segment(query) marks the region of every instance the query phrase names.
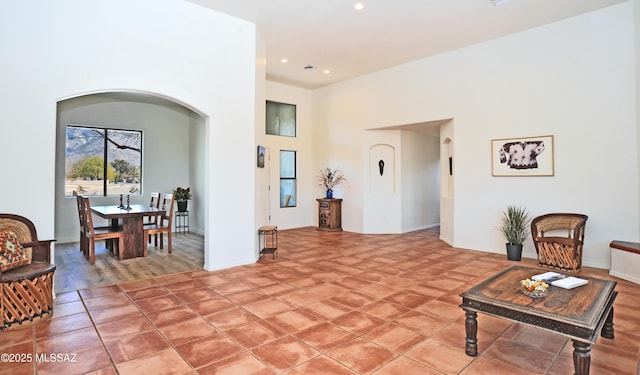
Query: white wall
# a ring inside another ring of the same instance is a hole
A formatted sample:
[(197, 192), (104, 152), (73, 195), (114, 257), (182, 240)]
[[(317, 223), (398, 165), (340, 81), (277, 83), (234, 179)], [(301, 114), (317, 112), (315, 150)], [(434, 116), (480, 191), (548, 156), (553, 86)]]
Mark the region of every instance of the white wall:
[[(144, 91), (169, 98), (194, 110), (206, 118), (205, 142), (207, 146), (204, 183), (205, 269), (216, 269), (255, 261), (256, 236), (245, 235), (254, 232), (255, 160), (256, 38), (254, 25), (180, 0), (164, 0), (161, 6), (151, 6), (143, 0), (115, 0), (107, 2), (89, 2), (77, 0), (62, 0), (54, 2), (0, 2), (0, 70), (4, 73), (0, 96), (3, 117), (2, 128), (3, 146), (0, 150), (0, 158), (5, 161), (20, 159), (19, 163), (5, 163), (3, 172), (16, 182), (0, 184), (2, 211), (24, 215), (33, 220), (42, 238), (53, 238), (55, 223), (55, 170), (56, 102), (88, 93), (107, 91)], [(231, 196), (248, 198), (230, 200)]]
[[(635, 81), (636, 63), (634, 51), (634, 20), (631, 1), (617, 5), (573, 18), (329, 86), (314, 91), (314, 146), (318, 150), (314, 164), (338, 163), (346, 169), (353, 193), (343, 203), (343, 210), (355, 217), (343, 217), (343, 229), (359, 232), (363, 229), (357, 213), (367, 210), (362, 207), (363, 177), (354, 171), (363, 170), (362, 150), (363, 142), (362, 130), (400, 124), (411, 124), (453, 118), (455, 178), (453, 216), (453, 246), (504, 254), (504, 240), (496, 229), (501, 210), (511, 203), (526, 205), (534, 215), (552, 212), (580, 212), (589, 215), (583, 264), (605, 268), (609, 266), (608, 243), (614, 238), (637, 238), (639, 229), (638, 210), (638, 167)], [(491, 177), (490, 139), (545, 135), (552, 134), (555, 138), (555, 177)], [(531, 241), (526, 244), (524, 256), (535, 257)]]
[[(311, 140), (312, 106), (312, 94), (310, 90), (298, 88), (273, 82), (266, 82), (266, 99), (279, 102), (296, 105), (297, 129), (296, 137), (265, 135), (266, 127), (264, 114), (261, 122), (257, 124), (258, 143), (264, 145), (271, 160), (265, 161), (265, 169), (257, 168), (258, 178), (266, 182), (261, 186), (262, 192), (257, 192), (258, 196), (268, 197), (269, 207), (264, 208), (271, 214), (271, 222), (265, 222), (261, 225), (277, 225), (279, 230), (316, 225), (318, 220), (314, 215), (317, 203), (314, 198), (324, 197), (323, 191), (315, 182), (316, 171), (312, 166), (314, 151)], [(297, 207), (280, 208), (279, 189), (279, 150), (297, 151)], [(267, 183), (271, 186), (270, 192)]]

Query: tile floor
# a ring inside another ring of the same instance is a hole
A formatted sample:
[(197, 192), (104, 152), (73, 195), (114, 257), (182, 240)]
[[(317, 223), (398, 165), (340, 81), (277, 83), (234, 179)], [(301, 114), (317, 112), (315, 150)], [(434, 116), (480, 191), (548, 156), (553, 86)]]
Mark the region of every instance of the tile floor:
[[(400, 235), (365, 235), (343, 232), (320, 232), (311, 227), (279, 232), (279, 253), (274, 261), (269, 255), (255, 264), (213, 272), (194, 271), (59, 294), (57, 298), (53, 318), (33, 327), (0, 333), (0, 353), (20, 353), (28, 363), (0, 362), (0, 374), (344, 374), (573, 374), (571, 342), (555, 334), (479, 314), (479, 356), (474, 358), (464, 354), (464, 314), (458, 306), (460, 292), (512, 264), (502, 255), (451, 248), (437, 239), (437, 228)], [(619, 296), (615, 304), (615, 340), (599, 339), (592, 347), (591, 374), (637, 374), (640, 345), (640, 285), (617, 279)], [(606, 271), (586, 268), (582, 274), (608, 278)], [(28, 362), (26, 355), (36, 353), (40, 360)], [(535, 266), (534, 260), (525, 259), (517, 264)]]

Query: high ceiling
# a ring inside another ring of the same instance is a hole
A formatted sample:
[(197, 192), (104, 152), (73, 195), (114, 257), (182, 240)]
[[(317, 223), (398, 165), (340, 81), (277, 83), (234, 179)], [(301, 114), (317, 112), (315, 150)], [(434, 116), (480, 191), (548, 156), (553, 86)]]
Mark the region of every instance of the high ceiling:
[[(497, 7), (492, 0), (363, 0), (364, 10), (354, 11), (355, 0), (187, 0), (195, 4), (255, 23), (266, 45), (267, 63), (267, 79), (306, 88), (316, 88), (397, 65), (467, 46), (626, 1), (622, 0), (513, 0)], [(288, 58), (288, 63), (282, 63), (281, 58)], [(305, 70), (306, 65), (315, 68)]]

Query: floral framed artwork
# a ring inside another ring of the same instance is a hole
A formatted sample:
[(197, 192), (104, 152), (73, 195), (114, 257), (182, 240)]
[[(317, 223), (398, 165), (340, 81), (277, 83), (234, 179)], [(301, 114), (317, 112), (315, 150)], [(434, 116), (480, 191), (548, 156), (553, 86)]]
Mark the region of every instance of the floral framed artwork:
[(502, 139), (495, 139), (491, 141), (492, 176), (554, 176), (554, 139), (552, 135), (547, 135), (543, 136)]

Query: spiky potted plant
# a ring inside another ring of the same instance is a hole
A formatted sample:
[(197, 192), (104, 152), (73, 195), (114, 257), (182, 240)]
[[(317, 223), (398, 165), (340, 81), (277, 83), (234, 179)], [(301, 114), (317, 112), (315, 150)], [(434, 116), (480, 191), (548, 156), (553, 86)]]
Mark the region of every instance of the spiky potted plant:
[(507, 241), (506, 246), (507, 256), (508, 260), (521, 261), (523, 245), (530, 232), (529, 226), (531, 221), (531, 217), (526, 208), (513, 205), (508, 205), (506, 211), (503, 211), (500, 221), (500, 229)]

